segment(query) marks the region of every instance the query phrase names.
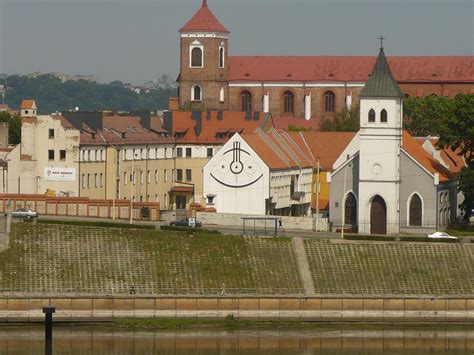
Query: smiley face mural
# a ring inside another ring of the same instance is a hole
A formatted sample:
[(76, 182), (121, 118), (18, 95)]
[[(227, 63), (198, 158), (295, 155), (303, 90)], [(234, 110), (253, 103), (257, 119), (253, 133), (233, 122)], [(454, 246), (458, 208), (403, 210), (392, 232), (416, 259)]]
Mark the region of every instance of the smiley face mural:
[(215, 207), (218, 212), (227, 213), (252, 213), (259, 214), (265, 212), (265, 199), (268, 198), (268, 182), (269, 170), (267, 166), (247, 142), (240, 136), (236, 133), (204, 167), (204, 195), (215, 196)]
[(233, 149), (229, 149), (224, 152), (221, 161), (221, 168), (214, 172), (211, 172), (210, 175), (215, 181), (224, 186), (231, 188), (244, 188), (252, 185), (263, 178), (263, 174), (260, 170), (257, 163), (251, 158), (251, 153), (241, 148), (241, 142), (233, 142)]

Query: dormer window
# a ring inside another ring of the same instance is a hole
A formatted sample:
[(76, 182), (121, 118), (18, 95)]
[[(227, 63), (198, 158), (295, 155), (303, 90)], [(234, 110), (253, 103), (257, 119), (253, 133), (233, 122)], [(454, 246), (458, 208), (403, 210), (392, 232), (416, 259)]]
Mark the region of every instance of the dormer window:
[(204, 51), (204, 47), (199, 41), (195, 41), (191, 43), (190, 48), (190, 67), (193, 68), (203, 68), (204, 57), (203, 55)]
[(375, 110), (371, 109), (368, 114), (368, 122), (374, 123), (376, 118)]
[(191, 90), (191, 100), (194, 101), (202, 101), (202, 90), (200, 86), (196, 84), (196, 85), (193, 86)]
[(380, 118), (382, 123), (387, 123), (387, 112), (384, 108), (381, 112), (381, 118)]

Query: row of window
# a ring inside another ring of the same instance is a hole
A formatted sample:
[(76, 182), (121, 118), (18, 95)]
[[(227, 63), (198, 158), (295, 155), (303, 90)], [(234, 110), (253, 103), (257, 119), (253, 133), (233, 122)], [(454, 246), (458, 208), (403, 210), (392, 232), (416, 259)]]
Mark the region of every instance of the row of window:
[(82, 187), (83, 189), (87, 188), (91, 188), (92, 186), (96, 188), (101, 187), (103, 187), (104, 182), (103, 177), (103, 173), (95, 173), (93, 176), (93, 186), (92, 183), (92, 179), (91, 181), (92, 174), (82, 174), (81, 181)]
[[(283, 93), (283, 113), (294, 114), (295, 110), (295, 96), (293, 92), (288, 90)], [(331, 91), (327, 91), (323, 94), (324, 100), (324, 106), (325, 112), (331, 113), (335, 112), (335, 94)], [(247, 90), (243, 90), (241, 94), (241, 107), (242, 111), (252, 111), (253, 107), (252, 96), (251, 92)]]
[[(374, 109), (370, 109), (368, 115), (368, 122), (372, 123), (376, 122), (376, 113)], [(383, 123), (387, 123), (388, 118), (387, 113), (388, 112), (384, 109), (382, 109), (380, 113), (380, 122)]]
[[(134, 160), (150, 159), (171, 158), (172, 148), (169, 152), (167, 147), (163, 151), (159, 151), (159, 148), (151, 148), (147, 149), (144, 148), (140, 149), (122, 149), (122, 160), (129, 160), (136, 159)], [(87, 149), (80, 151), (80, 160), (85, 162), (90, 161), (105, 161), (106, 150), (99, 150)], [(182, 148), (184, 147), (177, 147), (175, 153), (176, 151), (176, 157), (181, 157), (192, 158), (192, 148), (190, 147)], [(212, 157), (214, 152), (212, 147), (207, 149), (206, 156), (208, 157)], [(54, 158), (54, 151), (53, 156)]]
[[(193, 68), (203, 68), (204, 66), (204, 53), (202, 45), (199, 43), (195, 43), (192, 48), (191, 46), (190, 59), (190, 67)], [(225, 48), (222, 43), (219, 48), (218, 61), (219, 68), (224, 68), (225, 64)]]
[(105, 161), (106, 159), (106, 151), (103, 149), (86, 149), (80, 151), (80, 161)]
[[(48, 150), (48, 160), (50, 161), (54, 161), (55, 159), (55, 150)], [(59, 150), (59, 160), (61, 161), (65, 161), (66, 159), (66, 150)]]

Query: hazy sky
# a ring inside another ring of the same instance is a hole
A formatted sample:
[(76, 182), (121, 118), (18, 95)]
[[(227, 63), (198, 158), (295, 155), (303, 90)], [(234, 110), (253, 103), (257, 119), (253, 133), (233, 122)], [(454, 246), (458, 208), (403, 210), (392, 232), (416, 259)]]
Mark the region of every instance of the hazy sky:
[[(179, 66), (179, 40), (178, 31), (200, 6), (200, 0), (0, 0), (0, 73), (61, 72), (72, 74), (94, 74), (102, 81), (120, 80), (137, 83), (154, 80), (163, 73), (177, 78)], [(220, 21), (231, 30), (230, 55), (376, 55), (379, 45), (377, 38), (382, 34), (386, 37), (385, 48), (388, 55), (473, 55), (474, 41), (474, 0), (252, 0), (208, 0), (209, 5)]]

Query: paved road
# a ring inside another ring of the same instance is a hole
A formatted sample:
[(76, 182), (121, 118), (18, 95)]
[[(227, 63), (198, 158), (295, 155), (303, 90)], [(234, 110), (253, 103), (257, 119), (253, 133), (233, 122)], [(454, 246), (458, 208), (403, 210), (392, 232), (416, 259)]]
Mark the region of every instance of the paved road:
[[(298, 230), (294, 229), (278, 228), (278, 236), (299, 237), (339, 238), (340, 234), (325, 232), (327, 233), (318, 233), (311, 231)], [(56, 216), (51, 216), (47, 215), (38, 217), (43, 220), (51, 220), (62, 221), (72, 220), (81, 221), (114, 223), (114, 221), (110, 219), (87, 217)], [(222, 233), (228, 235), (242, 235), (242, 227), (238, 226), (227, 226), (207, 225), (203, 225), (203, 228), (217, 230)], [(167, 222), (134, 221), (134, 224), (141, 225), (153, 225), (157, 227), (168, 224)], [(128, 223), (128, 220), (115, 220), (115, 223)], [(259, 235), (264, 235), (263, 228)]]

